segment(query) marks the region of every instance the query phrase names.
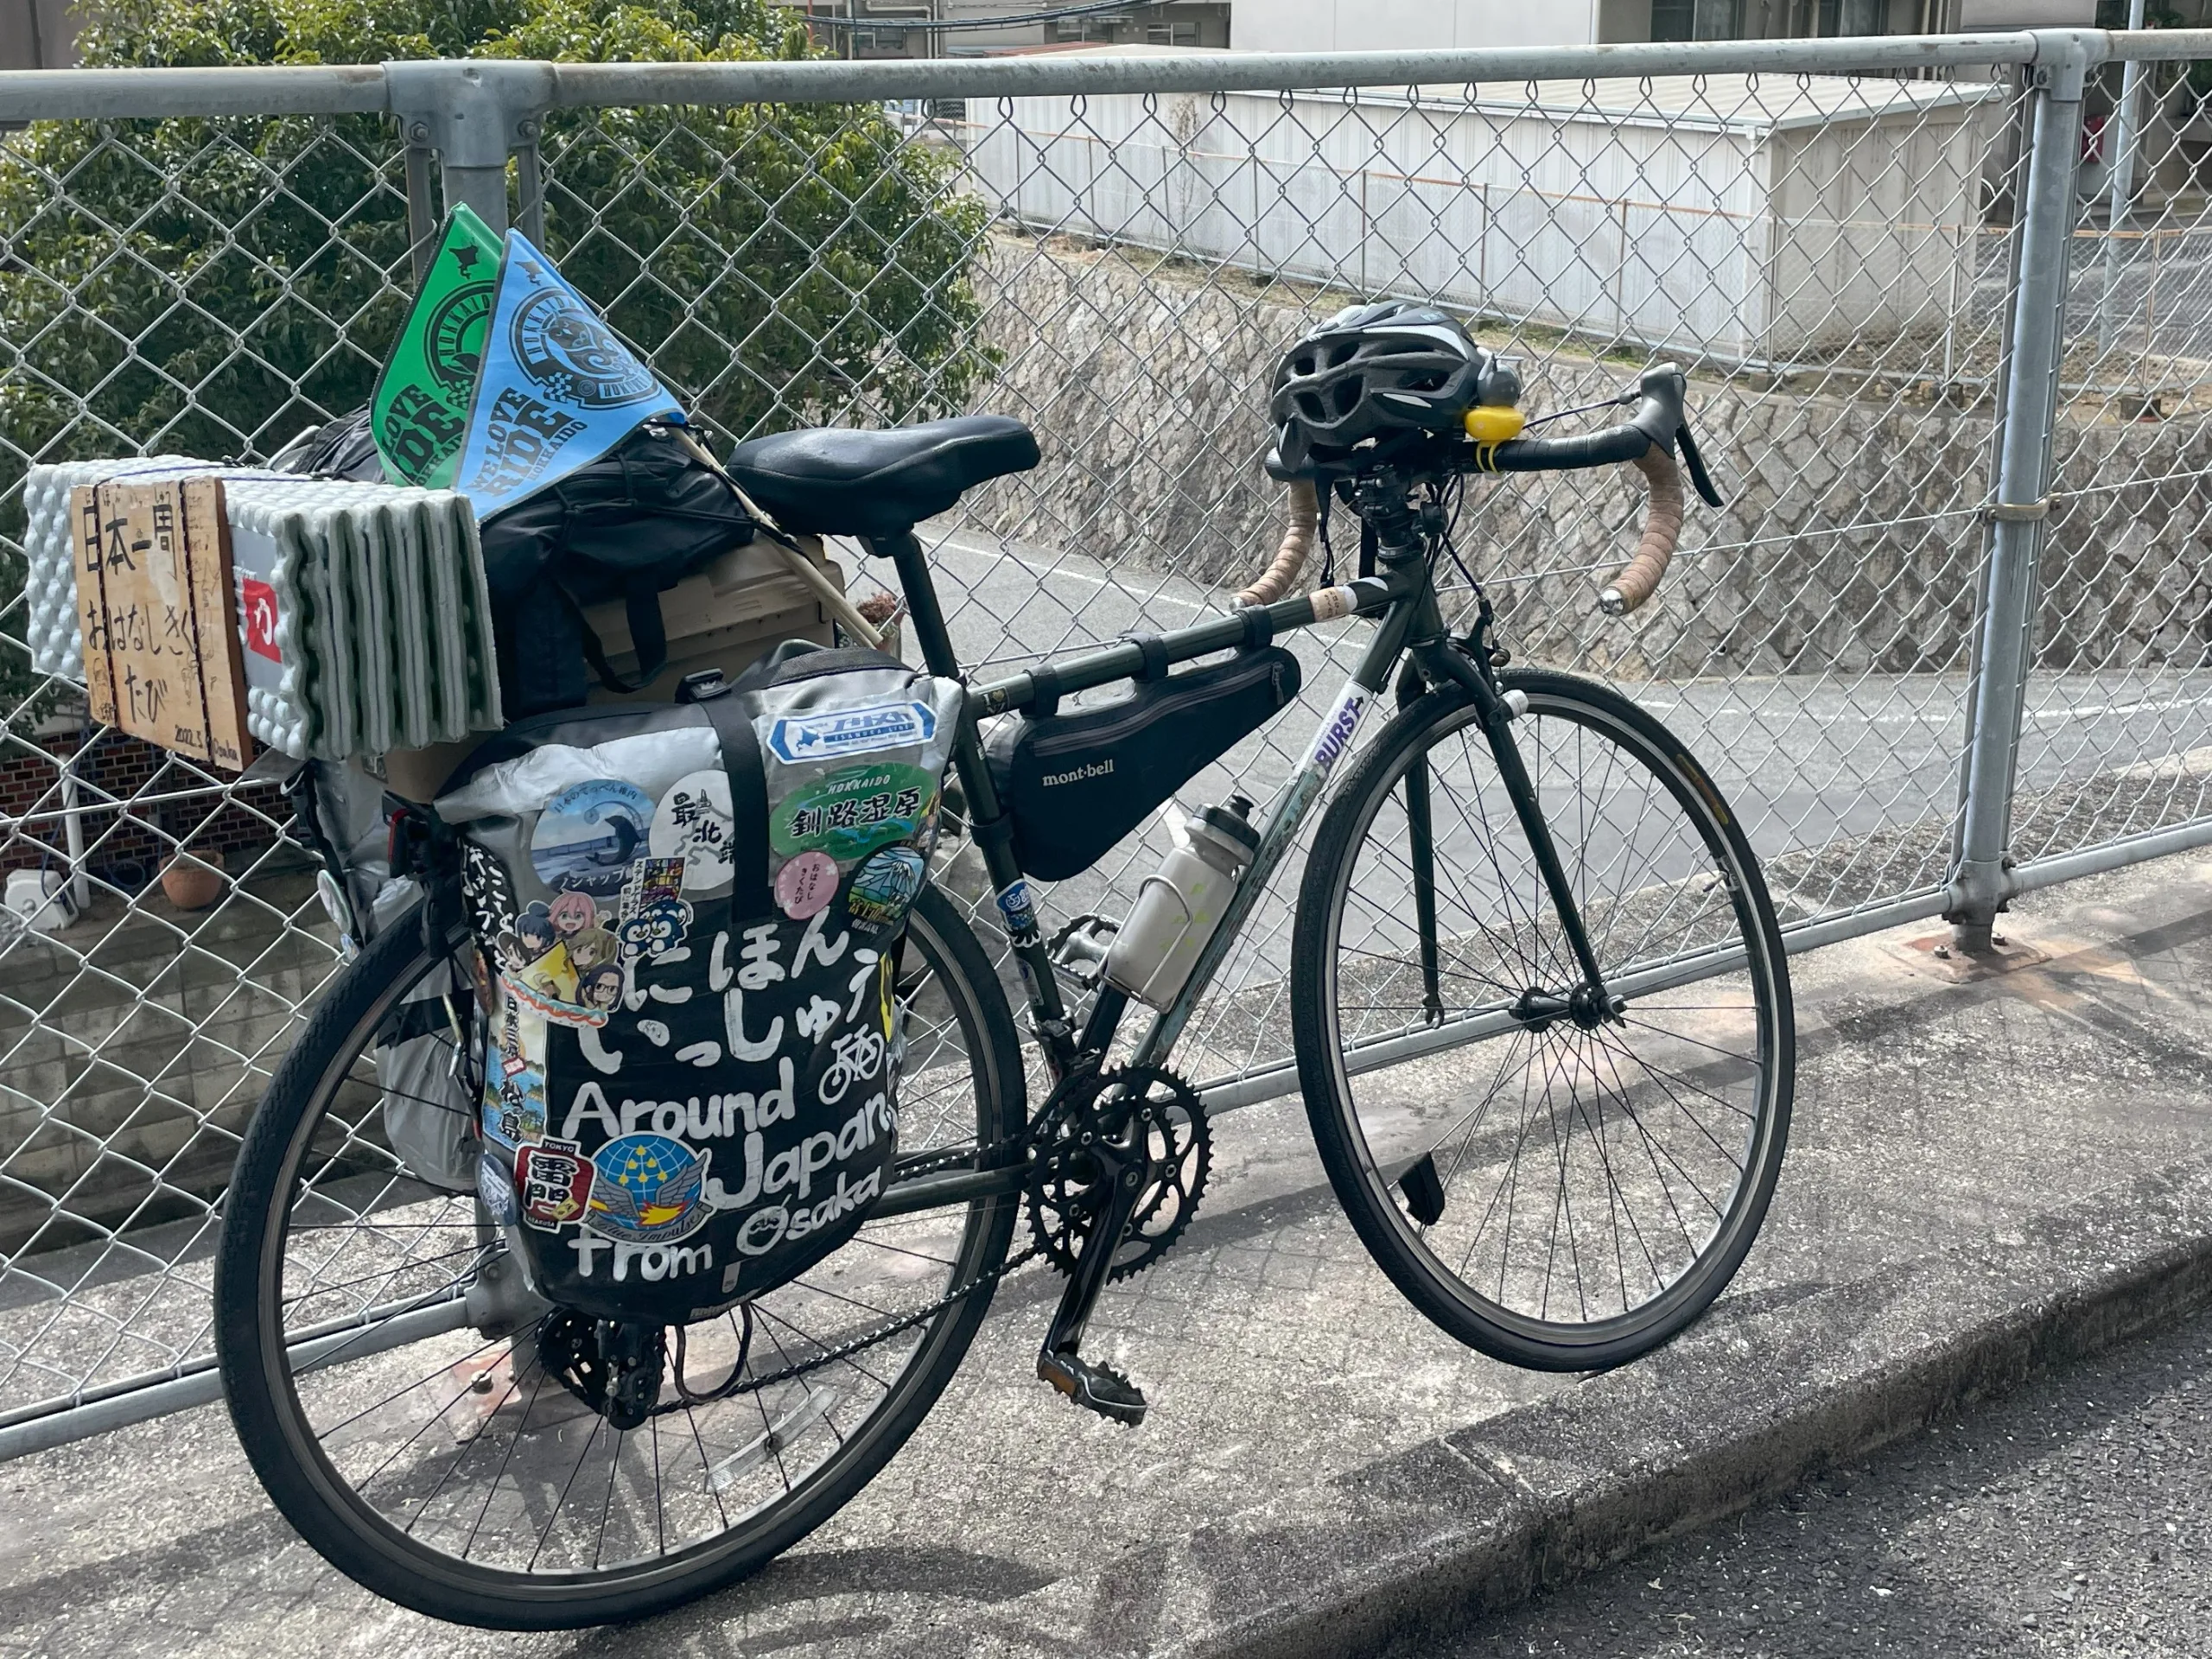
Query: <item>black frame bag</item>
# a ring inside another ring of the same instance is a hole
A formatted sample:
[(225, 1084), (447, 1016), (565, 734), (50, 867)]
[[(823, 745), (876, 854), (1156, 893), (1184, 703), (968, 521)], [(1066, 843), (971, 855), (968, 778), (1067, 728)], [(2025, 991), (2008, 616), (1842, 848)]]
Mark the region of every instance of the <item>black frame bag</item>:
[(461, 834), (463, 884), (480, 950), (478, 993), (489, 1020), (479, 1190), (540, 1295), (596, 1317), (689, 1323), (791, 1280), (850, 1238), (887, 1180), (896, 1146), (899, 1031), (893, 988), (907, 912), (925, 876), (963, 690), (869, 651), (819, 649), (794, 641), (733, 683), (695, 676), (678, 705), (598, 707), (518, 722), (480, 751), (435, 804)]
[(1042, 880), (1062, 880), (1091, 867), (1187, 781), (1295, 699), (1302, 681), (1298, 660), (1281, 646), (1242, 651), (1224, 663), (1137, 683), (1132, 696), (1103, 707), (1003, 721), (985, 740), (986, 758), (996, 790), (1012, 821), (1015, 858), (1024, 873)]

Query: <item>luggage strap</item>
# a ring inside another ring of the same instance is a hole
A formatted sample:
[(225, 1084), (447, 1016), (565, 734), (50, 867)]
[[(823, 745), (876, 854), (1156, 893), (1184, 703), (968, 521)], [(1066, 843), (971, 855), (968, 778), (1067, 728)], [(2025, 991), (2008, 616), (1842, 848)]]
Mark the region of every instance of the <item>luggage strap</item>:
[(702, 707), (715, 731), (730, 791), (734, 883), (731, 902), (734, 922), (741, 923), (772, 914), (772, 900), (766, 874), (770, 856), (768, 806), (764, 764), (753, 724), (734, 686), (717, 669), (686, 676), (677, 690), (677, 700)]

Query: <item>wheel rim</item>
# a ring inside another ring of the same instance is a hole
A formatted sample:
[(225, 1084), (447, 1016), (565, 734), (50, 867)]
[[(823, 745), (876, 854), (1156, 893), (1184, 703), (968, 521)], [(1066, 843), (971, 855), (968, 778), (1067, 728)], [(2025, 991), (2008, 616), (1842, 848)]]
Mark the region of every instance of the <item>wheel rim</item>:
[[(1749, 898), (1754, 878), (1699, 808), (1701, 777), (1600, 708), (1531, 689), (1529, 711), (1512, 726), (1608, 986), (1630, 991), (1621, 1023), (1560, 1003), (1581, 976), (1470, 708), (1448, 713), (1393, 758), (1367, 801), (1332, 893), (1323, 984), (1337, 1100), (1372, 1202), (1437, 1290), (1478, 1321), (1532, 1342), (1592, 1348), (1636, 1338), (1717, 1289), (1748, 1244), (1764, 1194), (1758, 1179), (1780, 1127), (1777, 963)], [(1409, 849), (1408, 773), (1426, 770), (1434, 843), (1440, 1021), (1426, 1004)], [(1426, 1046), (1430, 1055), (1382, 1069), (1376, 1063)], [(1726, 974), (1710, 970), (1732, 953), (1742, 964)]]
[[(846, 1357), (812, 1362), (976, 1281), (1005, 1230), (991, 1204), (874, 1222), (814, 1269), (733, 1314), (687, 1329), (684, 1372), (695, 1394), (720, 1384), (744, 1353), (746, 1378), (796, 1370), (787, 1380), (697, 1406), (678, 1400), (639, 1430), (621, 1434), (550, 1376), (537, 1354), (537, 1322), (496, 1340), (461, 1325), (372, 1355), (333, 1331), (369, 1307), (454, 1325), (453, 1299), (505, 1253), (473, 1197), (435, 1192), (407, 1178), (380, 1130), (391, 1097), (371, 1052), (417, 987), (435, 991), (448, 969), (418, 957), (416, 972), (379, 997), (322, 1077), (287, 1152), (263, 1250), (263, 1376), (294, 1458), (356, 1543), (406, 1573), (478, 1594), (519, 1593), (539, 1604), (726, 1573), (736, 1555), (767, 1556), (807, 1530), (849, 1494), (845, 1475), (880, 1465), (912, 1427), (906, 1407), (943, 1382), (938, 1370), (962, 1323), (962, 1302)], [(900, 1098), (901, 1154), (974, 1147), (979, 1133), (979, 1090), (1000, 1087), (973, 997), (943, 971), (950, 952), (918, 906), (899, 992), (906, 1056)], [(316, 1369), (292, 1369), (292, 1345), (315, 1336), (340, 1351)], [(474, 1004), (465, 994), (436, 997), (466, 1021)]]

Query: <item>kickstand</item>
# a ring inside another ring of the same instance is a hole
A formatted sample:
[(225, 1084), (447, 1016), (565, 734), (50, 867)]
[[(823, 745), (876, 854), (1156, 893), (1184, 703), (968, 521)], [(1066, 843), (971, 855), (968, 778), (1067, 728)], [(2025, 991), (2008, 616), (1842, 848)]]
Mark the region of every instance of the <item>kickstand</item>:
[(1113, 1369), (1082, 1358), (1078, 1351), (1090, 1313), (1107, 1281), (1113, 1259), (1130, 1224), (1147, 1174), (1147, 1141), (1138, 1135), (1128, 1148), (1099, 1145), (1092, 1153), (1114, 1184), (1105, 1211), (1084, 1242), (1038, 1358), (1038, 1376), (1085, 1408), (1133, 1427), (1142, 1421), (1147, 1407), (1141, 1391)]

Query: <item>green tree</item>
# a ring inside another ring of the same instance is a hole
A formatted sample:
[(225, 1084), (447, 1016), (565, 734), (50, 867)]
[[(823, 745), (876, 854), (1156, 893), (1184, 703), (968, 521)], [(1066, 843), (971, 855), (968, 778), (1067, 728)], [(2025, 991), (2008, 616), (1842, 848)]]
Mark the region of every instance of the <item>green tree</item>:
[[(21, 531), (20, 476), (31, 462), (144, 451), (247, 457), (268, 454), (302, 427), (364, 404), (409, 302), (407, 215), (399, 133), (386, 117), (38, 123), (0, 145), (0, 488), (8, 492), (0, 531)], [(955, 157), (906, 141), (880, 106), (801, 105), (554, 111), (543, 130), (549, 253), (707, 422), (736, 435), (832, 417), (895, 421), (957, 409), (990, 362), (973, 337), (980, 307), (968, 278), (986, 226), (982, 203), (957, 191)], [(499, 56), (570, 60), (741, 60), (804, 55), (804, 35), (760, 0), (110, 0), (79, 37), (86, 62), (101, 66), (365, 62), (435, 56)], [(20, 561), (0, 559), (0, 709), (13, 705), (26, 686)]]

